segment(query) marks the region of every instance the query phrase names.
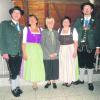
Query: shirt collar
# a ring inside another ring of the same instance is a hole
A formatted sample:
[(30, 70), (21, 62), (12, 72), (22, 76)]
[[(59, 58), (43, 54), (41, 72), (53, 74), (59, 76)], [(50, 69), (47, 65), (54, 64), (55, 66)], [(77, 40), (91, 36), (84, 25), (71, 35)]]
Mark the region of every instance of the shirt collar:
[(91, 18), (91, 16), (87, 17), (84, 17), (85, 20), (90, 20)]
[(18, 23), (19, 25), (19, 22), (17, 22), (16, 21), (12, 19), (12, 22), (16, 25)]

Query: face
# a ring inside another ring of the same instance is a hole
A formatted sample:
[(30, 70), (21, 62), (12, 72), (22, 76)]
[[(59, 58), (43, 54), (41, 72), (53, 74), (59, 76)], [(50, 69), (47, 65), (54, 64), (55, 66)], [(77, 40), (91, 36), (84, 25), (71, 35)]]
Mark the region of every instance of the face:
[(54, 23), (54, 20), (48, 20), (48, 22), (46, 24), (48, 28), (49, 29), (53, 29), (55, 21)]
[(62, 23), (63, 27), (69, 27), (70, 26), (70, 22), (69, 19), (65, 19)]
[(82, 11), (84, 15), (91, 15), (91, 14), (93, 10), (90, 5), (86, 5), (84, 6)]
[(12, 19), (16, 21), (20, 21), (18, 20), (21, 18), (21, 14), (19, 10), (14, 10), (12, 14), (11, 15)]
[(30, 16), (32, 17), (29, 17), (29, 23), (30, 25), (35, 24), (36, 26), (37, 22), (37, 20), (34, 16)]

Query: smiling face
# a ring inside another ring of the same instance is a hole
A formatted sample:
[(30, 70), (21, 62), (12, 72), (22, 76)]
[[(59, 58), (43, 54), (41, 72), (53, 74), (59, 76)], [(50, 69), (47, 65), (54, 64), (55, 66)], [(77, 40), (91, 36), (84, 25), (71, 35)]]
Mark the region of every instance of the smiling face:
[(86, 5), (84, 6), (82, 11), (84, 15), (91, 15), (93, 11), (92, 7), (90, 5)]
[(54, 27), (55, 22), (53, 18), (47, 18), (46, 21), (46, 25), (48, 29), (53, 29)]
[(12, 19), (16, 21), (20, 21), (19, 20), (21, 17), (21, 12), (18, 10), (14, 10), (11, 15)]
[(34, 16), (30, 16), (32, 17), (29, 17), (29, 24), (32, 25), (34, 24), (35, 25), (39, 22), (37, 20)]
[(70, 26), (70, 22), (69, 19), (65, 19), (65, 21), (64, 19), (62, 23), (63, 27), (69, 27)]

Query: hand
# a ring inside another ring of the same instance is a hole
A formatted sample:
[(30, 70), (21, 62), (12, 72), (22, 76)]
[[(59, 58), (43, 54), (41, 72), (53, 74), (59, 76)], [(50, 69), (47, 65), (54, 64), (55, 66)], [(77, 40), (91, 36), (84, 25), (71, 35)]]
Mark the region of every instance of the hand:
[(52, 53), (51, 55), (50, 53), (50, 58), (53, 59), (55, 59), (57, 55), (57, 53)]
[(100, 53), (100, 48), (96, 48), (96, 50), (95, 54), (99, 55)]
[(74, 51), (73, 55), (74, 59), (77, 55), (77, 51)]
[(8, 60), (9, 60), (9, 58), (8, 54), (4, 54), (2, 55), (3, 59)]
[(27, 60), (27, 55), (25, 54), (23, 54), (23, 59), (26, 60)]

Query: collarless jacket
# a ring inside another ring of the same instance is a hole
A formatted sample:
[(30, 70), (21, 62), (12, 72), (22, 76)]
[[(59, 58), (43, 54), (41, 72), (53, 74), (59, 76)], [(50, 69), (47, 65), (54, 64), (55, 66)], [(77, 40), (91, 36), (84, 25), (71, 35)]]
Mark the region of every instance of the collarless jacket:
[[(58, 38), (58, 32), (54, 30), (52, 30), (52, 31), (54, 35), (54, 42), (52, 45), (52, 41), (50, 37), (51, 34), (50, 34), (48, 29), (44, 29), (42, 32), (42, 40), (41, 44), (43, 51), (43, 55), (45, 60), (50, 60), (50, 54), (53, 53), (57, 53), (57, 55), (59, 54), (59, 48), (60, 44)], [(58, 56), (56, 58), (57, 60), (58, 58)]]
[[(91, 18), (89, 24), (90, 26), (88, 31), (87, 29), (87, 44), (88, 48), (92, 49), (96, 49), (95, 48), (97, 45), (95, 41), (97, 41), (95, 37), (96, 37), (96, 32), (98, 32), (97, 29), (98, 26), (97, 21), (95, 18)], [(81, 17), (79, 18), (78, 18), (74, 24), (74, 26), (77, 30), (78, 31), (78, 35), (79, 39), (78, 38), (79, 45), (80, 47), (80, 43), (82, 38), (82, 34), (84, 30), (83, 29), (83, 25), (84, 19), (85, 18)]]
[(0, 42), (1, 54), (7, 53), (8, 54), (13, 55), (17, 55), (17, 54), (21, 55), (22, 51), (21, 53), (21, 49), (22, 35), (22, 30), (23, 28), (20, 24), (19, 26), (21, 31), (19, 32), (17, 29), (15, 24), (10, 20), (8, 21), (4, 21), (0, 23)]

